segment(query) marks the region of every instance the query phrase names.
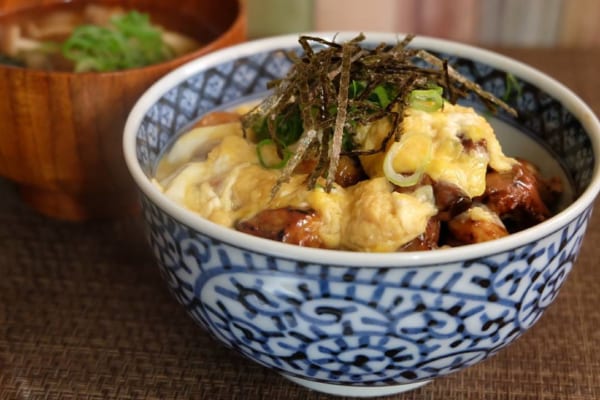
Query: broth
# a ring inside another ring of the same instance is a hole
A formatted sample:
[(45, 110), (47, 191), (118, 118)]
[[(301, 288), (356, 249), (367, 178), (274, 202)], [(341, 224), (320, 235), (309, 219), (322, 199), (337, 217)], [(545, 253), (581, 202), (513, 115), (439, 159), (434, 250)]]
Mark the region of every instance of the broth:
[(58, 48), (70, 36), (75, 27), (86, 25), (107, 26), (111, 17), (117, 14), (121, 15), (134, 11), (148, 15), (152, 26), (160, 28), (163, 40), (172, 51), (171, 58), (193, 51), (205, 43), (211, 40), (218, 34), (192, 17), (178, 12), (172, 8), (162, 8), (142, 6), (136, 6), (135, 9), (120, 7), (117, 1), (99, 1), (97, 2), (81, 2), (63, 3), (30, 8), (0, 16), (0, 64), (59, 71), (73, 71), (74, 63), (64, 57)]

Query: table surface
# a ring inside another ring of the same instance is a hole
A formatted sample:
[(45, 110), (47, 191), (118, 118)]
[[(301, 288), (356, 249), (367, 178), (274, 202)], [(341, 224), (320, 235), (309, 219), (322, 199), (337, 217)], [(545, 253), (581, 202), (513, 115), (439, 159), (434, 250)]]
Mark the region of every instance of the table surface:
[[(150, 255), (139, 218), (81, 223), (55, 222), (36, 214), (22, 205), (10, 183), (0, 180), (0, 399), (287, 399), (328, 399), (332, 397), (304, 389), (220, 346), (193, 322), (169, 294)], [(515, 343), (491, 359), (460, 372), (439, 379), (417, 390), (387, 398), (400, 400), (419, 399), (513, 399), (600, 399), (600, 267), (598, 261), (600, 252), (600, 213), (594, 213), (578, 261), (557, 299), (534, 327)], [(600, 81), (597, 76), (600, 49), (592, 51), (557, 49), (505, 49), (500, 51), (541, 69), (571, 88), (599, 114), (600, 110)]]

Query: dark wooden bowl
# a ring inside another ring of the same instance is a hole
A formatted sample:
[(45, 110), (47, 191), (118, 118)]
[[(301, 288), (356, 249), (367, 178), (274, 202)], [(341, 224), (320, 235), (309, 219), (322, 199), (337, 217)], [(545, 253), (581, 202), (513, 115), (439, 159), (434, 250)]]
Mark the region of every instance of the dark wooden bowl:
[[(214, 31), (213, 39), (196, 51), (167, 62), (147, 67), (109, 73), (84, 73), (52, 72), (0, 65), (0, 174), (16, 183), (24, 201), (43, 214), (61, 219), (76, 220), (127, 215), (137, 210), (137, 195), (135, 187), (127, 171), (121, 150), (122, 134), (126, 118), (135, 101), (156, 80), (174, 68), (200, 55), (246, 40), (246, 13), (244, 0), (181, 0), (171, 3), (178, 11), (196, 20), (199, 28)], [(0, 15), (11, 13), (25, 8), (58, 3), (58, 0), (0, 0)], [(165, 0), (123, 0), (115, 2), (126, 8), (147, 9), (165, 7)]]

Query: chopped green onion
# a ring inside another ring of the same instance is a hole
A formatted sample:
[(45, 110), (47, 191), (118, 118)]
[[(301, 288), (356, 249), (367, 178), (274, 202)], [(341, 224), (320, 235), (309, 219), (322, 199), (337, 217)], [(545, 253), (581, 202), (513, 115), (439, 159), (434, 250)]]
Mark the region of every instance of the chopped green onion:
[[(276, 138), (277, 142), (282, 144), (282, 146), (288, 146), (298, 141), (303, 131), (303, 124), (300, 110), (298, 106), (293, 103), (280, 114), (275, 117), (274, 124), (274, 137)], [(269, 131), (269, 125), (266, 118), (262, 118), (257, 120), (255, 124), (252, 128), (256, 135), (256, 140), (259, 141), (273, 137)]]
[(431, 149), (428, 149), (427, 154), (423, 157), (421, 165), (411, 174), (407, 175), (397, 172), (394, 167), (394, 160), (405, 144), (401, 141), (399, 142), (394, 142), (388, 150), (384, 158), (383, 165), (383, 171), (388, 181), (400, 187), (406, 187), (416, 185), (420, 181), (425, 170), (431, 159)]
[(293, 105), (286, 113), (276, 117), (276, 135), (279, 142), (284, 146), (288, 146), (298, 141), (303, 131), (303, 123), (300, 109), (297, 105)]
[(378, 102), (381, 107), (381, 108), (385, 109), (391, 102), (387, 91), (385, 87), (381, 85), (375, 87), (372, 93), (377, 97)]
[(520, 97), (522, 93), (522, 88), (516, 77), (511, 73), (507, 73), (506, 75), (505, 88), (505, 92), (501, 100), (508, 101), (514, 94), (516, 97)]
[[(369, 94), (368, 100), (379, 104), (381, 108), (386, 108), (391, 102), (390, 95), (387, 87), (383, 84), (376, 86)], [(365, 82), (356, 80), (352, 80), (349, 86), (348, 99), (355, 99), (365, 90), (366, 86)]]
[(82, 25), (77, 27), (63, 44), (62, 49), (63, 56), (75, 63), (74, 71), (79, 72), (93, 71), (100, 72), (113, 71), (145, 66), (168, 60), (173, 54), (163, 41), (161, 30), (150, 24), (149, 15), (139, 13), (134, 10), (126, 14), (113, 17), (109, 26), (105, 27), (90, 25)]
[(265, 147), (270, 146), (275, 146), (275, 143), (272, 139), (269, 138), (261, 140), (257, 145), (256, 150), (260, 165), (265, 168), (270, 169), (282, 169), (287, 163), (292, 155), (292, 152), (284, 148), (284, 154), (283, 159), (273, 164), (269, 164), (264, 153)]
[(352, 99), (358, 97), (360, 93), (364, 90), (365, 86), (364, 82), (363, 82), (356, 80), (352, 80), (350, 84), (349, 93), (348, 97)]
[(411, 91), (409, 95), (409, 105), (413, 108), (423, 111), (430, 112), (437, 111), (441, 109), (443, 105), (443, 96), (442, 98), (443, 91), (442, 87), (437, 86), (430, 89), (416, 89)]
[(314, 190), (324, 192), (326, 188), (325, 187), (325, 186), (319, 183), (315, 183), (315, 185), (313, 189)]

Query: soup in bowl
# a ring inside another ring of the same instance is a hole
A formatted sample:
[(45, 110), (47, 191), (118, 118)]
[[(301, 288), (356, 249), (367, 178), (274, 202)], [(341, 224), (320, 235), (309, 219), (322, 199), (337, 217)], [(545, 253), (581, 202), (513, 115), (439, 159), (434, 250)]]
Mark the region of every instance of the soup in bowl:
[[(491, 114), (476, 95), (467, 95), (444, 112), (457, 111), (453, 107), (472, 108), (492, 128), (504, 155), (533, 164), (540, 175), (560, 186), (560, 194), (547, 218), (489, 240), (455, 246), (445, 243), (430, 249), (414, 248), (410, 251), (312, 247), (278, 241), (221, 224), (203, 214), (202, 203), (195, 210), (168, 193), (168, 183), (157, 181), (159, 166), (195, 125), (217, 112), (229, 112), (269, 97), (268, 83), (285, 78), (299, 58), (309, 49), (300, 47), (296, 34), (254, 41), (197, 59), (161, 79), (141, 97), (129, 116), (122, 141), (128, 168), (140, 191), (148, 235), (157, 263), (173, 294), (197, 322), (223, 344), (302, 385), (322, 392), (353, 396), (374, 396), (406, 391), (489, 358), (527, 331), (554, 300), (575, 262), (600, 185), (598, 159), (600, 126), (592, 111), (578, 97), (556, 81), (531, 67), (489, 51), (447, 41), (417, 36), (410, 44), (410, 48), (425, 50), (450, 64), (452, 69), (507, 105)], [(394, 47), (401, 40), (396, 34), (366, 34), (362, 45), (372, 49), (383, 43)], [(337, 34), (314, 34), (327, 42), (344, 43), (357, 35), (349, 33)], [(399, 184), (385, 180), (395, 194), (412, 172), (401, 171)], [(327, 193), (327, 174), (311, 189)], [(256, 182), (254, 191), (262, 193), (265, 182)], [(211, 158), (210, 151), (192, 162)], [(324, 43), (314, 43), (314, 51), (321, 49)], [(507, 97), (509, 86), (519, 89)], [(243, 153), (241, 146), (232, 157)], [(266, 188), (273, 195), (273, 185)]]
[[(174, 7), (161, 1), (143, 0), (121, 1), (0, 1), (0, 117), (2, 121), (2, 134), (0, 138), (0, 175), (14, 182), (23, 200), (42, 214), (62, 219), (77, 220), (123, 216), (139, 211), (135, 192), (120, 151), (116, 151), (127, 115), (137, 98), (156, 80), (176, 67), (198, 56), (232, 44), (241, 43), (246, 37), (245, 3), (235, 0), (222, 1), (217, 5), (210, 1), (194, 0), (180, 2)], [(116, 50), (108, 55), (103, 50)]]

